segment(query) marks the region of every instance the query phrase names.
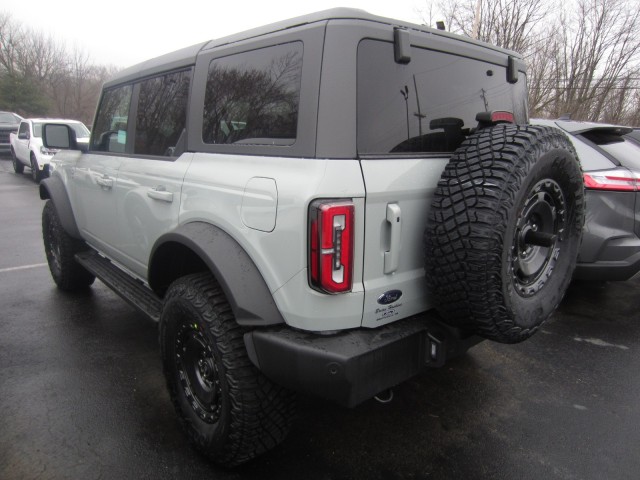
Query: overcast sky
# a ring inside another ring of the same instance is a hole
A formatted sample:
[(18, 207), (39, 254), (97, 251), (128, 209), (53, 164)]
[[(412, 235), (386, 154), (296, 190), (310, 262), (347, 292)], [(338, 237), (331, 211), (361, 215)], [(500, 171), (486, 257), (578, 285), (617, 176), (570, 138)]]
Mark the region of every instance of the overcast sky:
[(24, 1), (7, 1), (0, 9), (11, 14), (13, 19), (41, 31), (52, 34), (72, 47), (78, 45), (86, 50), (95, 64), (112, 64), (122, 68), (174, 50), (269, 23), (317, 11), (341, 6), (363, 9), (371, 13), (421, 24), (418, 10), (425, 7), (427, 0), (313, 0), (309, 2), (285, 0), (219, 0), (199, 1), (195, 0), (113, 1), (28, 0)]

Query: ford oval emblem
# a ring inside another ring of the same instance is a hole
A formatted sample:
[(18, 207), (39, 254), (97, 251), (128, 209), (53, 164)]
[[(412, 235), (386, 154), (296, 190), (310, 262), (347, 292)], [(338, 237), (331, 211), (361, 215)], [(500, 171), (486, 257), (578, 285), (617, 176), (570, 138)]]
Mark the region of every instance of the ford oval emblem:
[(395, 302), (399, 300), (402, 295), (402, 291), (398, 290), (391, 290), (386, 292), (385, 292), (378, 297), (377, 303), (383, 305), (387, 305)]

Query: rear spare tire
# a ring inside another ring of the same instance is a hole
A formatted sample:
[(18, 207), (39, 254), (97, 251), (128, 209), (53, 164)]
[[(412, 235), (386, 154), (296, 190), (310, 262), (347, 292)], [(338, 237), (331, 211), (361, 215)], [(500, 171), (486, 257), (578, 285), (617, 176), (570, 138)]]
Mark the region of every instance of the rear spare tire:
[(468, 137), (453, 155), (442, 175), (435, 192), (425, 233), (425, 262), (427, 282), (440, 312), (448, 324), (502, 343), (516, 343), (530, 337), (551, 314), (560, 302), (571, 279), (580, 245), (584, 215), (584, 190), (581, 170), (575, 151), (566, 136), (556, 128), (536, 126), (499, 125), (478, 132)]

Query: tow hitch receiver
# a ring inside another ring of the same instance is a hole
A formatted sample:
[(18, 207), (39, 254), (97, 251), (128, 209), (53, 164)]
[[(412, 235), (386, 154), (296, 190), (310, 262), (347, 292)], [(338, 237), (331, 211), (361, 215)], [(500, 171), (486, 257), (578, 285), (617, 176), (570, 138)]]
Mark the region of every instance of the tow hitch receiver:
[(256, 329), (244, 335), (244, 340), (249, 356), (253, 364), (275, 382), (290, 389), (318, 396), (338, 403), (345, 406), (352, 407), (408, 379), (429, 367), (442, 367), (447, 360), (463, 353), (483, 339), (476, 336), (465, 336), (457, 329), (442, 324), (434, 314), (428, 313), (395, 322), (376, 329), (361, 328), (325, 335), (295, 330), (285, 326), (276, 326), (263, 329)]

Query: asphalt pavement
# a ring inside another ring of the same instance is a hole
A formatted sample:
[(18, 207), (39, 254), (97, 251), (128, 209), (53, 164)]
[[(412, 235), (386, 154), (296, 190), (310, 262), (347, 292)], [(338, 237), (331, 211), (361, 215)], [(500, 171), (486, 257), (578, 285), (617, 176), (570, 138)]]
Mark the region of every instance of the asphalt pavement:
[(51, 280), (42, 246), (40, 220), (43, 204), (28, 174), (15, 175), (7, 158), (0, 161), (0, 479), (303, 479), (307, 480), (372, 479), (640, 479), (640, 281), (602, 284), (573, 283), (561, 307), (537, 335), (520, 345), (506, 345), (484, 342), (441, 369), (429, 371), (394, 389), (394, 400), (387, 405), (371, 400), (352, 410), (315, 399), (301, 396), (296, 423), (287, 440), (273, 451), (237, 469), (224, 471), (198, 454), (185, 441), (166, 391), (160, 364), (156, 324), (145, 319), (98, 281), (87, 293), (71, 295), (58, 291)]

